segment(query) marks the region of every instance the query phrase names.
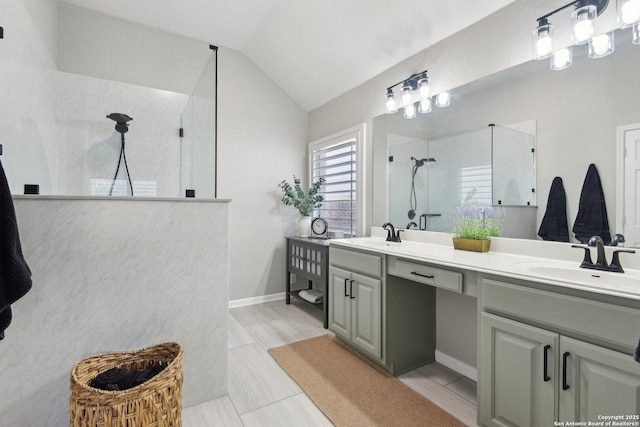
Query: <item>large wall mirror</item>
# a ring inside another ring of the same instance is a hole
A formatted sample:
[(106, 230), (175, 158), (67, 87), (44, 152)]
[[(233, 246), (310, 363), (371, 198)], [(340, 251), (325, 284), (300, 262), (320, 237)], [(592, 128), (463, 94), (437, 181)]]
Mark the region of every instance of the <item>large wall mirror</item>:
[[(447, 219), (448, 209), (437, 207), (437, 199), (449, 198), (458, 207), (468, 195), (473, 198), (472, 188), (461, 191), (464, 169), (469, 163), (460, 159), (475, 158), (485, 165), (494, 165), (493, 172), (501, 175), (499, 181), (516, 183), (517, 203), (505, 201), (505, 205), (520, 205), (514, 214), (506, 213), (512, 219), (503, 236), (537, 238), (537, 231), (545, 212), (549, 190), (554, 177), (559, 176), (563, 179), (567, 200), (567, 223), (570, 231), (576, 217), (581, 190), (589, 165), (595, 164), (600, 175), (612, 234), (622, 230), (620, 206), (635, 205), (640, 197), (636, 192), (623, 197), (619, 174), (624, 162), (618, 149), (617, 131), (623, 127), (640, 123), (640, 80), (636, 77), (640, 66), (640, 46), (632, 45), (629, 30), (616, 32), (616, 51), (603, 59), (587, 59), (586, 46), (574, 47), (573, 66), (563, 71), (550, 71), (548, 60), (528, 62), (452, 90), (452, 101), (449, 107), (439, 108), (410, 120), (403, 117), (402, 112), (376, 117), (373, 121), (374, 167), (373, 224), (380, 225), (389, 219), (402, 228), (409, 224), (412, 165), (411, 156), (436, 160), (419, 167), (413, 187), (418, 200), (427, 205), (416, 207), (420, 214), (439, 214), (443, 216), (427, 216), (429, 223), (426, 228), (436, 231), (451, 231), (451, 219)], [(525, 186), (520, 186), (522, 165), (515, 154), (522, 144), (535, 147), (535, 157), (528, 156), (528, 164), (532, 166), (532, 188), (535, 194), (524, 194)], [(496, 124), (494, 129), (517, 137), (504, 139), (501, 150), (507, 163), (500, 166), (492, 159), (492, 150), (487, 137), (474, 138), (488, 131), (488, 124)], [(498, 201), (493, 195), (504, 194), (495, 190), (483, 200), (497, 205)], [(403, 166), (396, 162), (396, 152), (400, 157), (410, 155)], [(423, 143), (427, 151), (410, 154)], [(399, 176), (400, 184), (393, 176)]]
[[(398, 225), (422, 230), (447, 232), (453, 228), (453, 213), (457, 207), (500, 205), (508, 210), (509, 219), (520, 224), (520, 230), (510, 230), (512, 236), (530, 237), (533, 232), (532, 224), (524, 228), (523, 223), (535, 221), (535, 186), (535, 121), (516, 129), (491, 124), (482, 128), (436, 138), (406, 141), (406, 137), (389, 133), (386, 135), (389, 153), (388, 174), (388, 215), (391, 222)], [(386, 116), (395, 119), (399, 116)]]

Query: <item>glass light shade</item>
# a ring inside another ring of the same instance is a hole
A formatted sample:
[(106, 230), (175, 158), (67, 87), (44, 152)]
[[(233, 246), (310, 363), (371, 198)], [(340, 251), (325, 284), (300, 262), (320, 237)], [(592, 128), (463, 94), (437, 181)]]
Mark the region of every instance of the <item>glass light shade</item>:
[(414, 104), (409, 104), (404, 107), (404, 117), (407, 119), (412, 119), (416, 117), (416, 109)]
[(442, 92), (436, 96), (436, 105), (439, 107), (445, 107), (450, 105), (450, 96), (449, 92)]
[(640, 21), (640, 0), (618, 0), (619, 7), (618, 16), (619, 20), (619, 24), (624, 28), (628, 27), (639, 21)]
[(402, 101), (404, 108), (408, 105), (413, 104), (412, 97), (412, 88), (409, 84), (405, 84), (402, 89)]
[(397, 112), (398, 111), (397, 106), (395, 99), (394, 94), (392, 90), (388, 90), (387, 94), (386, 95), (386, 110), (387, 114), (392, 114)]
[(608, 55), (614, 52), (614, 31), (602, 34), (593, 37), (589, 40), (588, 49), (588, 58), (600, 58)]
[(553, 54), (550, 59), (550, 66), (551, 70), (563, 70), (570, 67), (572, 64), (572, 49), (569, 45), (569, 47), (560, 49)]
[(422, 99), (419, 103), (419, 107), (418, 111), (421, 113), (427, 113), (431, 112), (432, 108), (432, 105), (431, 98), (424, 98), (426, 99)]
[(633, 36), (632, 43), (636, 45), (640, 45), (640, 21), (633, 26)]
[(572, 37), (572, 43), (578, 45), (586, 43), (590, 39), (594, 32), (593, 20), (597, 17), (597, 8), (593, 5), (588, 5), (576, 9), (571, 15)]
[(549, 24), (541, 25), (534, 30), (533, 35), (533, 59), (538, 60), (544, 59), (550, 57), (553, 53), (553, 46), (552, 42), (553, 32), (553, 27)]
[(430, 88), (428, 82), (428, 78), (424, 77), (419, 80), (418, 81), (418, 90), (420, 95), (420, 99), (423, 100), (429, 98), (430, 92)]

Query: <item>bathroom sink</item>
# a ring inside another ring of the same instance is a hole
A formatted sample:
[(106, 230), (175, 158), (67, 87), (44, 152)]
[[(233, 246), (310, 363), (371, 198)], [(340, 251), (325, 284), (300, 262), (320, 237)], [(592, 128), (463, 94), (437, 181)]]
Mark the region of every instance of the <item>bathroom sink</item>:
[(390, 242), (382, 239), (376, 238), (352, 238), (345, 240), (345, 242), (357, 246), (365, 247), (375, 249), (375, 248), (388, 249), (398, 248), (403, 242)]
[(554, 280), (579, 284), (584, 286), (621, 291), (631, 291), (635, 293), (640, 292), (640, 273), (636, 272), (615, 273), (581, 268), (577, 265), (540, 263), (519, 263), (514, 265), (514, 268), (525, 274), (539, 278), (553, 279)]

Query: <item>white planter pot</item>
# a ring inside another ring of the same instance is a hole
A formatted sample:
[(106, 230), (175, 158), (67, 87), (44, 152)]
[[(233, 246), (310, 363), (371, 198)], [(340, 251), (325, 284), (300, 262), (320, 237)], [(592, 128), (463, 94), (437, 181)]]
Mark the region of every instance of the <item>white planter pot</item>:
[(310, 233), (311, 217), (307, 216), (302, 216), (298, 221), (298, 236), (301, 237), (309, 237)]

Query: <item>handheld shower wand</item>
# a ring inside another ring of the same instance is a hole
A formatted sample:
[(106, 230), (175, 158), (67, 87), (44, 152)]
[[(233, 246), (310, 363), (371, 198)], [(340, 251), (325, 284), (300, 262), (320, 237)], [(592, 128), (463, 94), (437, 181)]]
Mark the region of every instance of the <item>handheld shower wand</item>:
[(119, 170), (121, 162), (124, 160), (125, 167), (132, 198), (134, 194), (133, 191), (132, 183), (129, 172), (126, 158), (125, 149), (125, 138), (124, 134), (129, 131), (129, 125), (127, 122), (132, 120), (132, 117), (125, 114), (119, 113), (112, 113), (106, 116), (106, 117), (112, 120), (116, 121), (115, 130), (121, 134), (121, 147), (119, 159), (115, 174), (114, 175), (109, 193), (111, 197), (113, 189)]
[(410, 209), (408, 213), (408, 218), (412, 220), (416, 215), (415, 211), (417, 207), (417, 198), (415, 188), (415, 178), (418, 168), (422, 167), (425, 163), (432, 162), (436, 162), (435, 158), (426, 158), (418, 159), (411, 156), (411, 160), (416, 161), (412, 167), (412, 176), (410, 198)]

